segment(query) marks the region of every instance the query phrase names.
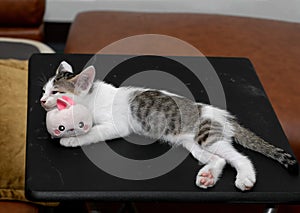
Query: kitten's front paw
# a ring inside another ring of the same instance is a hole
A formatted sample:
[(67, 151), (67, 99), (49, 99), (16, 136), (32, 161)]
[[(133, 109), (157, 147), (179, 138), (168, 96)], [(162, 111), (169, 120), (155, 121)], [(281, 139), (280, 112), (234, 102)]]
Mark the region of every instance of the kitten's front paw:
[(60, 143), (62, 146), (69, 147), (75, 147), (80, 146), (80, 142), (78, 138), (76, 137), (68, 137), (66, 138), (62, 138), (60, 139)]

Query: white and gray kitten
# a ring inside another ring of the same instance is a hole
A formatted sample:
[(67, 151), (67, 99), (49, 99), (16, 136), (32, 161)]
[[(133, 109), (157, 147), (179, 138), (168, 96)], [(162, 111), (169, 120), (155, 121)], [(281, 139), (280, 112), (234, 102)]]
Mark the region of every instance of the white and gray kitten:
[(127, 87), (117, 88), (102, 81), (94, 81), (95, 75), (95, 68), (90, 66), (77, 75), (73, 74), (72, 67), (63, 61), (58, 68), (55, 76), (49, 79), (44, 88), (41, 104), (47, 111), (55, 107), (57, 98), (66, 95), (74, 98), (76, 102), (85, 105), (92, 113), (94, 125), (89, 133), (75, 137), (61, 138), (60, 144), (67, 147), (75, 147), (126, 136), (133, 133), (165, 141), (172, 145), (180, 145), (187, 149), (200, 163), (205, 165), (198, 173), (196, 179), (196, 185), (202, 188), (213, 187), (220, 177), (226, 162), (232, 165), (237, 171), (235, 186), (243, 191), (252, 189), (256, 181), (255, 169), (249, 159), (237, 151), (232, 145), (232, 140), (247, 148), (260, 153), (277, 161), (290, 171), (298, 172), (298, 163), (292, 156), (280, 148), (275, 147), (253, 133), (239, 125), (230, 113), (212, 106), (200, 103), (196, 103), (186, 98), (161, 90)]

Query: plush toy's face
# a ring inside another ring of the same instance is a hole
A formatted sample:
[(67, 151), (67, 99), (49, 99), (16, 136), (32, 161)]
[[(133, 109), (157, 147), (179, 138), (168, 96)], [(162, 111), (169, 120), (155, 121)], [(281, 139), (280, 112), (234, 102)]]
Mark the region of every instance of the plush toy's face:
[(50, 110), (47, 114), (46, 120), (47, 128), (48, 132), (54, 137), (59, 137), (57, 138), (66, 137), (72, 137), (84, 134), (88, 132), (92, 126), (92, 117), (90, 113), (87, 108), (82, 105), (76, 104), (75, 106), (72, 100), (67, 97), (62, 98), (57, 100), (57, 109)]

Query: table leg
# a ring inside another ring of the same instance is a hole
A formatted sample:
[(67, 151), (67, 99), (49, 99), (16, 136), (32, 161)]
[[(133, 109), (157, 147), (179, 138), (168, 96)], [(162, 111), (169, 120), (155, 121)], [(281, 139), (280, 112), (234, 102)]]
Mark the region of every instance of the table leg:
[(121, 213), (137, 213), (137, 210), (133, 202), (125, 202), (119, 210), (118, 212)]
[(264, 213), (277, 213), (278, 211), (278, 207), (275, 205), (267, 205), (265, 210)]

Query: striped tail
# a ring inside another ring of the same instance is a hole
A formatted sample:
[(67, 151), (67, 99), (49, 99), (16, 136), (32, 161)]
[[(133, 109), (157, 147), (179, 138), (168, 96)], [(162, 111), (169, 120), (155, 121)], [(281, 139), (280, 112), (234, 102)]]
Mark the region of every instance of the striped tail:
[(233, 125), (235, 130), (234, 141), (242, 146), (246, 148), (262, 154), (268, 157), (277, 161), (287, 169), (291, 174), (296, 174), (296, 176), (299, 172), (299, 168), (297, 160), (290, 154), (289, 154), (282, 149), (275, 146), (267, 142), (249, 130), (243, 127), (235, 121), (233, 121)]

